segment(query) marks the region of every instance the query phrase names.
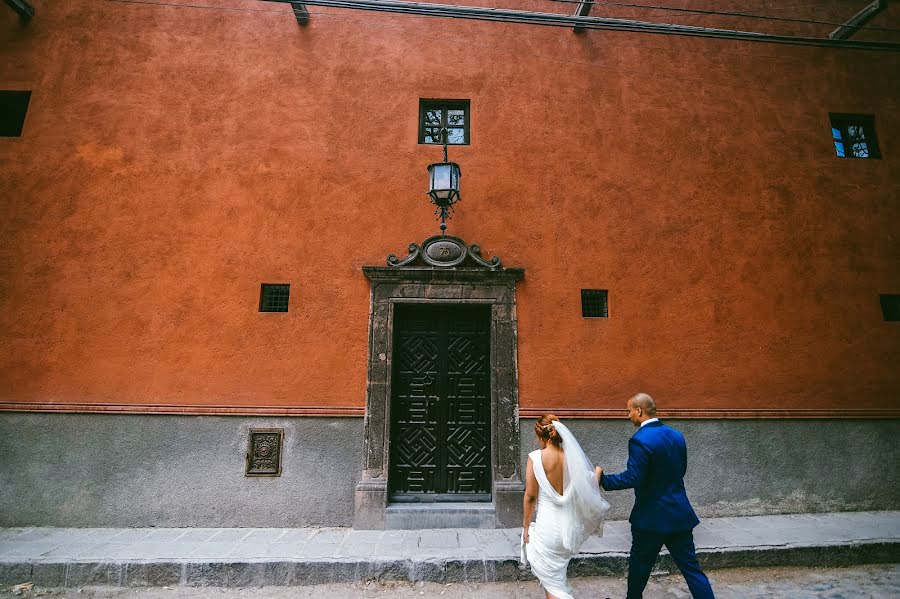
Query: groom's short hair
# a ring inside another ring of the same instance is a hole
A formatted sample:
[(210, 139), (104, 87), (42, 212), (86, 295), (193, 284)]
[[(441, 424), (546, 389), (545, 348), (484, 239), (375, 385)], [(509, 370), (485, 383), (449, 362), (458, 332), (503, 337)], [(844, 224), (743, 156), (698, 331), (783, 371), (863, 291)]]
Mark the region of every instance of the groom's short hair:
[(649, 394), (643, 393), (636, 393), (631, 399), (633, 405), (639, 407), (651, 417), (656, 415), (656, 407), (655, 402)]

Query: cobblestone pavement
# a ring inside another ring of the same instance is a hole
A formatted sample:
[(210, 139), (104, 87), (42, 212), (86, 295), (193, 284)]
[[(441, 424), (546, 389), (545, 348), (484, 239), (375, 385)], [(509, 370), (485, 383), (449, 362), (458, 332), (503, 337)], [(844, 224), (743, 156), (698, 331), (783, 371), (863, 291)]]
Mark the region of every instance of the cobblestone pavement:
[[(208, 588), (172, 587), (127, 589), (108, 587), (73, 589), (34, 588), (19, 595), (24, 598), (38, 597), (80, 599), (295, 599), (305, 598), (328, 599), (408, 598), (431, 599), (543, 599), (536, 582), (489, 583), (485, 584), (389, 583), (366, 583), (318, 585), (306, 587)], [(710, 573), (717, 599), (895, 599), (900, 597), (900, 564), (838, 568), (753, 568), (717, 570)], [(577, 578), (573, 582), (577, 598), (619, 599), (624, 596), (625, 579), (612, 577)], [(691, 597), (682, 579), (674, 576), (653, 576), (644, 595), (644, 599), (680, 599)], [(0, 599), (16, 597), (8, 587), (0, 590)]]

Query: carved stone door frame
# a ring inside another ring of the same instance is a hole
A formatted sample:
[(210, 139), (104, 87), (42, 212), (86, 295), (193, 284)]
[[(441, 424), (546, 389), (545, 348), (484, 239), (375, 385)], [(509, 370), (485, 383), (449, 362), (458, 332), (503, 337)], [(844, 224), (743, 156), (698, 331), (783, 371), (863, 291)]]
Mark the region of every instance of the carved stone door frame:
[(395, 306), (400, 303), (469, 304), (489, 304), (491, 308), (491, 440), (492, 494), (497, 526), (514, 527), (521, 522), (522, 477), (520, 473), (517, 350), (516, 284), (525, 274), (521, 268), (502, 268), (499, 259), (484, 260), (477, 245), (469, 246), (461, 239), (449, 236), (436, 236), (426, 240), (422, 245), (410, 244), (410, 255), (401, 260), (392, 255), (388, 259), (388, 266), (364, 266), (363, 271), (371, 283), (368, 359), (363, 467), (355, 492), (354, 529), (382, 529), (385, 525), (385, 512), (388, 501), (388, 480), (390, 449), (390, 411), (393, 331)]

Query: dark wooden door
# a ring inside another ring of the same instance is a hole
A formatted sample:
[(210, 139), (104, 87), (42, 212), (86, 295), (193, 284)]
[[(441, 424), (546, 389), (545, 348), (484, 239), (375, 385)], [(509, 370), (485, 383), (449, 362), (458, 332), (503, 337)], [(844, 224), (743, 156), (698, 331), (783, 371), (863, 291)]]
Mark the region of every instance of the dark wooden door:
[(397, 305), (395, 312), (391, 412), (391, 451), (389, 481), (392, 501), (489, 501), (491, 497), (490, 438), (490, 307), (482, 305), (415, 305)]

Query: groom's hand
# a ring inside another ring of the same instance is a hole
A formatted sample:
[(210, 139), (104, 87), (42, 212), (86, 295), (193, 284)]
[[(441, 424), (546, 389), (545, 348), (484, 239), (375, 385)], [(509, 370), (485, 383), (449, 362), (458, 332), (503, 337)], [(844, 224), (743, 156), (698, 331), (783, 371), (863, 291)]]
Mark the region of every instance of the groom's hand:
[(595, 480), (599, 481), (601, 479), (603, 471), (601, 467), (597, 466), (596, 466), (594, 470), (594, 474)]

